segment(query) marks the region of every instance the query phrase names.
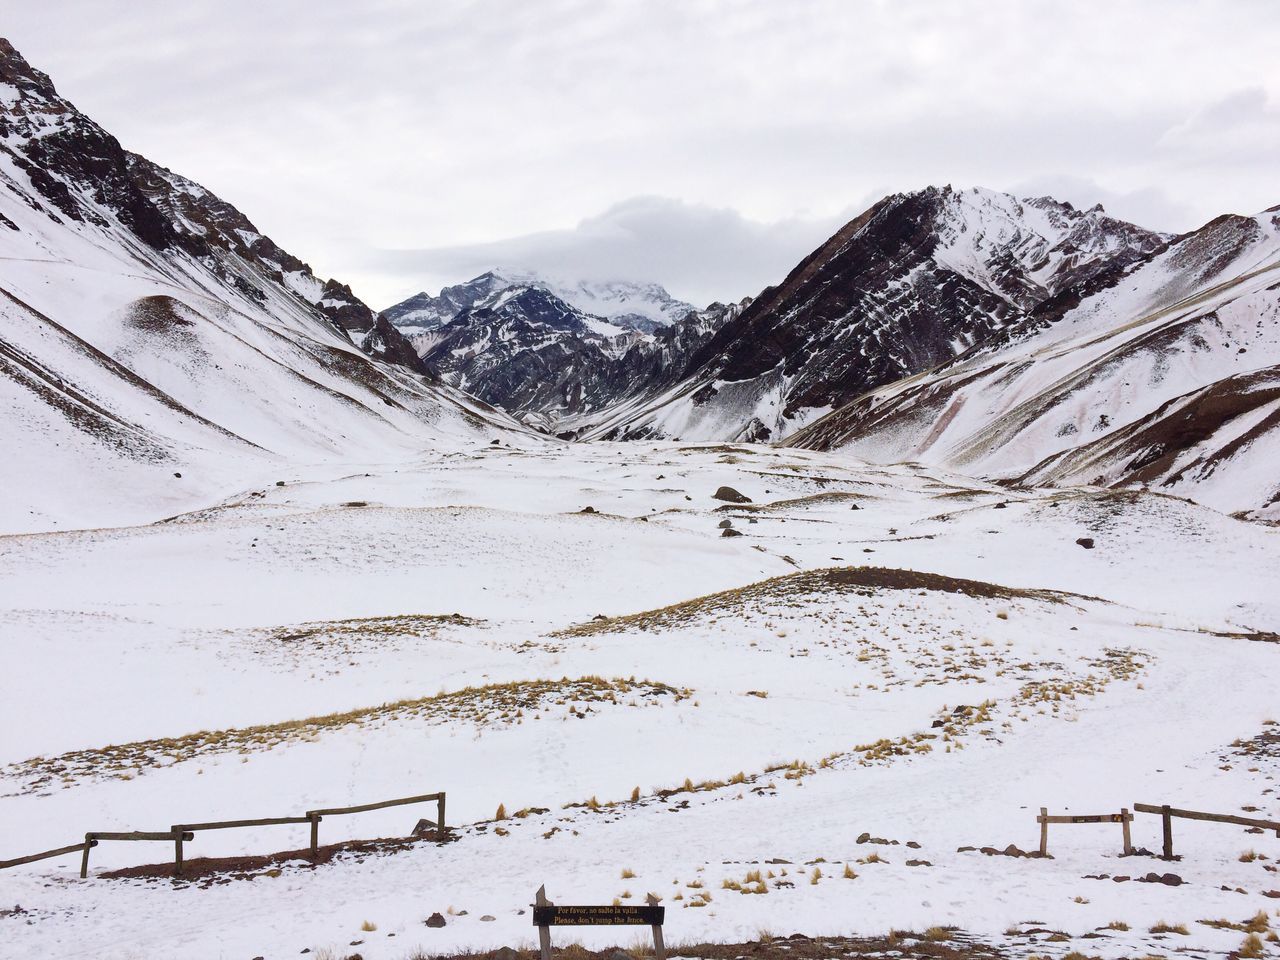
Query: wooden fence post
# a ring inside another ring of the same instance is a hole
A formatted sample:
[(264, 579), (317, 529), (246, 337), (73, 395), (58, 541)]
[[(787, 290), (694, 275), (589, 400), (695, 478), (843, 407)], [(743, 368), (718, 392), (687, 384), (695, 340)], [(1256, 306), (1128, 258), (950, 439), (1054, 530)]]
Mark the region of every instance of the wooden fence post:
[(183, 843), (184, 839), (184, 832), (181, 825), (177, 825), (172, 827), (175, 850), (174, 853), (174, 877), (177, 878), (181, 877), (184, 859)]
[(1040, 839), (1039, 852), (1040, 856), (1047, 856), (1048, 820), (1047, 808), (1040, 808), (1040, 815), (1038, 819), (1040, 823)]
[[(541, 960), (551, 960), (551, 949), (550, 926), (544, 925), (539, 927), (539, 937)], [(554, 905), (545, 896), (545, 885), (541, 885), (535, 895), (535, 907)]]
[[(661, 924), (653, 924), (651, 928), (654, 940), (655, 960), (666, 960), (665, 947)], [(647, 895), (646, 900), (649, 906), (657, 906), (660, 900), (653, 893)]]
[(438, 813), (437, 828), (439, 832), (445, 830), (445, 818), (446, 800), (445, 793), (441, 792), (437, 801), (438, 809)]
[(1163, 858), (1171, 861), (1174, 857), (1173, 848), (1171, 807), (1166, 804), (1161, 807), (1163, 826)]
[(1131, 831), (1130, 826), (1133, 816), (1127, 808), (1122, 808), (1121, 813), (1121, 819), (1123, 838), (1123, 855), (1131, 855), (1133, 851), (1131, 840)]
[(319, 823), (322, 818), (319, 814), (312, 814), (309, 816), (310, 822), (310, 850), (312, 859), (315, 860), (318, 855), (318, 831)]
[(89, 861), (90, 849), (97, 845), (97, 841), (91, 838), (91, 834), (87, 833), (85, 837), (80, 874), (81, 879), (87, 878), (87, 873)]

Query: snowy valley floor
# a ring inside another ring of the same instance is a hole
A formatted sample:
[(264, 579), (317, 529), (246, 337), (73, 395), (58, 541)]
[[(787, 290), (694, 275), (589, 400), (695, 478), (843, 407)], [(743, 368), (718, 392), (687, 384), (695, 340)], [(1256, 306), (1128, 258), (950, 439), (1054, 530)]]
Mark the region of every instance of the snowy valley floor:
[[(1008, 489), (912, 465), (877, 467), (839, 457), (747, 446), (534, 445), (482, 448), (388, 466), (295, 469), (217, 505), (151, 525), (0, 537), (0, 610), (5, 669), (0, 709), (0, 860), (72, 843), (87, 831), (166, 830), (174, 823), (273, 816), (445, 790), (453, 838), (188, 880), (104, 878), (104, 872), (170, 859), (169, 843), (101, 843), (82, 881), (76, 855), (0, 871), (0, 958), (284, 958), (302, 955), (391, 960), (532, 944), (529, 904), (540, 883), (557, 903), (639, 903), (652, 892), (667, 906), (667, 943), (738, 942), (790, 935), (884, 937), (891, 931), (959, 927), (983, 956), (1222, 956), (1242, 948), (1251, 922), (1265, 956), (1280, 957), (1280, 838), (1232, 826), (1175, 820), (1176, 862), (1121, 856), (1117, 824), (1051, 826), (1048, 860), (984, 854), (980, 847), (1036, 849), (1036, 813), (1100, 814), (1143, 803), (1280, 819), (1280, 532), (1161, 494)], [(257, 855), (306, 847), (306, 824), (198, 833), (187, 857)], [(323, 821), (322, 841), (404, 836), (434, 808), (403, 807)], [(558, 928), (556, 944), (618, 945), (617, 928)], [(1160, 818), (1137, 815), (1134, 844), (1159, 852)], [(710, 496), (728, 484), (752, 499), (730, 506)], [(1144, 881), (1149, 874), (1176, 874), (1180, 885)], [(919, 955), (900, 940), (875, 949)], [(645, 940), (637, 927), (620, 938), (627, 948)]]

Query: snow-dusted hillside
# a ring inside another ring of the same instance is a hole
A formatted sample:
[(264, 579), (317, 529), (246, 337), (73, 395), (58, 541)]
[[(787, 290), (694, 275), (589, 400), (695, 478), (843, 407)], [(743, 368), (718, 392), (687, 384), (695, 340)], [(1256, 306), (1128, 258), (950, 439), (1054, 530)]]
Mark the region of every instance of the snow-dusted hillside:
[(158, 519), (296, 461), (412, 455), (431, 445), (457, 445), (519, 431), (516, 423), (450, 388), (429, 381), (403, 337), (336, 281), (320, 282), (306, 265), (278, 248), (235, 209), (192, 182), (122, 150), (116, 140), (73, 107), (5, 41), (0, 43), (0, 438), (7, 452), (0, 467), (0, 529), (11, 531), (78, 524)]
[(835, 448), (882, 461), (918, 460), (949, 465), (967, 472), (1039, 484), (1144, 486), (1189, 496), (1224, 510), (1280, 519), (1280, 479), (1275, 472), (1280, 440), (1280, 207), (1253, 217), (1224, 216), (1172, 242), (1167, 248), (1083, 289), (1048, 316), (1009, 331), (998, 341), (918, 376), (875, 389), (791, 438), (800, 447)]
[(1024, 321), (1046, 304), (1161, 247), (1166, 238), (1107, 216), (1099, 207), (1083, 212), (1048, 198), (1019, 199), (989, 190), (930, 189), (888, 197), (854, 220), (796, 267), (780, 286), (764, 291), (741, 316), (726, 325), (690, 359), (687, 379), (669, 392), (601, 419), (587, 435), (612, 438), (665, 437), (699, 440), (777, 440), (871, 388), (928, 370)]

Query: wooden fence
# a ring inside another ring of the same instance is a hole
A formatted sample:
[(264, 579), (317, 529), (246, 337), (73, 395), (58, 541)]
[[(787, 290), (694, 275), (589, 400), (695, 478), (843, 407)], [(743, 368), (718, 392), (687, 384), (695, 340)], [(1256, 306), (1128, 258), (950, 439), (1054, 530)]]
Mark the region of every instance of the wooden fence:
[(1224, 823), (1275, 831), (1280, 839), (1280, 821), (1273, 821), (1228, 814), (1219, 814), (1185, 810), (1173, 808), (1167, 805), (1155, 805), (1136, 803), (1134, 807), (1136, 812), (1162, 816), (1163, 836), (1163, 859), (1170, 860), (1174, 859), (1173, 846), (1172, 822), (1174, 818)]
[(1048, 834), (1048, 824), (1079, 824), (1120, 823), (1122, 827), (1123, 855), (1130, 855), (1133, 851), (1131, 840), (1130, 824), (1134, 818), (1127, 808), (1122, 808), (1118, 814), (1082, 815), (1049, 815), (1046, 808), (1040, 808), (1040, 814), (1036, 819), (1040, 826), (1040, 839), (1039, 852), (1041, 856), (1047, 856)]
[(319, 824), (324, 817), (361, 813), (396, 806), (428, 802), (436, 802), (437, 808), (436, 830), (445, 830), (446, 793), (440, 792), (367, 804), (307, 811), (303, 816), (246, 819), (188, 824), (175, 824), (166, 831), (91, 832), (85, 834), (84, 840), (78, 843), (10, 860), (0, 860), (0, 869), (11, 867), (78, 852), (82, 855), (80, 877), (87, 877), (90, 852), (101, 841), (166, 841), (174, 843), (174, 877), (181, 877), (184, 859), (184, 843), (194, 840), (195, 833), (200, 831), (278, 825), (310, 823), (310, 852), (313, 858), (317, 855), (319, 846)]

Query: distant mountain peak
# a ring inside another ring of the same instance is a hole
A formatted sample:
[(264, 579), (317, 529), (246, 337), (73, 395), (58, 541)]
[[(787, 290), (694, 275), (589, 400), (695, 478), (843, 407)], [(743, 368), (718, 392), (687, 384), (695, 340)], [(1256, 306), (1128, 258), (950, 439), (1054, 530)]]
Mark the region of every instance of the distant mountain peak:
[(469, 308), (487, 305), (512, 288), (538, 287), (554, 295), (584, 315), (605, 321), (617, 327), (649, 333), (682, 318), (696, 309), (690, 304), (673, 298), (661, 284), (652, 281), (608, 280), (567, 280), (550, 278), (532, 271), (493, 268), (466, 282), (444, 287), (437, 297), (423, 291), (381, 312), (393, 323), (410, 333), (434, 329), (447, 323)]

